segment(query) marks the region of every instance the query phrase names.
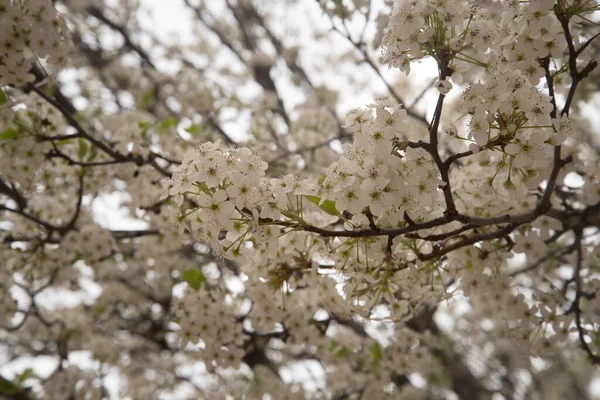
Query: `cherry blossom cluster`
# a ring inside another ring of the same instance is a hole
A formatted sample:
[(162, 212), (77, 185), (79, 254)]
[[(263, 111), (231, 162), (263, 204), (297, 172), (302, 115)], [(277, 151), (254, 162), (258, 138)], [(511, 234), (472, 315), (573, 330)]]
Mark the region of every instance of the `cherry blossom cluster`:
[[(568, 127), (568, 119), (562, 119), (564, 128), (554, 129), (550, 114), (554, 107), (549, 96), (543, 94), (524, 77), (519, 69), (508, 76), (504, 75), (495, 75), (485, 83), (477, 83), (467, 88), (462, 94), (461, 111), (471, 115), (468, 124), (468, 137), (474, 141), (474, 150), (478, 147), (484, 147), (490, 143), (502, 143), (506, 145), (505, 150), (514, 157), (517, 167), (530, 167), (533, 162), (540, 163), (540, 166), (547, 165), (551, 160), (553, 145), (561, 145), (570, 133)], [(558, 125), (560, 121), (556, 120), (553, 125)]]
[[(407, 133), (405, 109), (387, 110), (385, 99), (365, 110), (358, 110), (349, 114), (347, 128), (355, 134), (355, 140), (353, 144), (344, 145), (344, 155), (324, 172), (325, 179), (319, 184), (321, 198), (335, 201), (337, 209), (342, 212), (347, 210), (358, 217), (367, 206), (372, 215), (377, 217), (382, 226), (393, 227), (404, 220), (405, 210), (412, 218), (421, 219), (439, 206), (441, 200), (439, 188), (443, 183), (438, 177), (433, 159), (424, 149), (407, 148), (401, 144), (401, 140)], [(374, 119), (370, 114), (375, 110)]]
[[(404, 224), (405, 213), (418, 221), (438, 208), (442, 201), (440, 187), (444, 184), (439, 178), (431, 155), (423, 149), (406, 148), (400, 142), (407, 113), (403, 110), (389, 111), (384, 101), (365, 110), (358, 110), (349, 114), (347, 128), (353, 132), (356, 138), (353, 144), (344, 145), (345, 155), (328, 168), (317, 186), (290, 175), (280, 179), (263, 179), (267, 164), (247, 148), (233, 149), (222, 149), (219, 142), (203, 144), (194, 151), (187, 154), (173, 178), (163, 181), (164, 197), (173, 195), (180, 209), (175, 218), (176, 222), (199, 234), (204, 239), (217, 246), (220, 231), (227, 231), (222, 244), (234, 254), (244, 251), (243, 242), (252, 239), (255, 246), (267, 249), (271, 254), (277, 250), (277, 240), (286, 219), (295, 219), (289, 213), (298, 210), (297, 196), (319, 194), (319, 205), (328, 200), (336, 203), (337, 212), (349, 211), (356, 219), (357, 226), (368, 224), (365, 215), (372, 215), (383, 227), (392, 227)], [(190, 204), (184, 201), (184, 195), (197, 196)], [(376, 109), (374, 119), (370, 114)]]
[(205, 364), (210, 368), (214, 368), (213, 362), (220, 367), (225, 368), (229, 367), (238, 368), (244, 354), (242, 347), (244, 339), (241, 326), (233, 323), (237, 315), (234, 307), (227, 306), (224, 296), (220, 299), (215, 297), (216, 293), (213, 291), (209, 292), (202, 288), (194, 292), (188, 292), (177, 307), (177, 322), (181, 329), (178, 334), (181, 339), (181, 346), (185, 347), (189, 343), (196, 345), (202, 340)]
[[(580, 104), (588, 99), (598, 61), (594, 59), (597, 3), (585, 0), (532, 1), (413, 0), (384, 1), (377, 17), (366, 0), (319, 2), (334, 33), (348, 40), (352, 51), (336, 57), (335, 74), (346, 69), (343, 60), (361, 58), (357, 68), (370, 68), (390, 94), (338, 118), (339, 95), (303, 68), (310, 54), (278, 37), (267, 12), (251, 0), (228, 2), (220, 17), (210, 2), (184, 1), (197, 21), (198, 39), (183, 49), (137, 31), (137, 0), (119, 2), (63, 1), (55, 4), (69, 13), (74, 41), (75, 84), (62, 85), (44, 78), (50, 65), (60, 60), (52, 45), (67, 39), (64, 23), (50, 1), (1, 2), (0, 24), (20, 51), (18, 56), (0, 54), (0, 72), (9, 71), (0, 96), (0, 195), (0, 350), (9, 354), (14, 371), (25, 360), (49, 355), (55, 366), (48, 377), (22, 369), (12, 376), (0, 370), (0, 397), (64, 399), (137, 398), (415, 399), (551, 398), (562, 389), (587, 385), (598, 377), (600, 316), (599, 294), (600, 157)], [(407, 74), (427, 56), (436, 62), (438, 77), (419, 94), (413, 80), (388, 81), (367, 43), (383, 44), (383, 63)], [(115, 199), (120, 212), (135, 220), (136, 228), (114, 226), (102, 216), (103, 201)], [(282, 88), (290, 84), (301, 90), (292, 102)], [(35, 42), (36, 24), (53, 43)], [(370, 38), (372, 18), (377, 18), (379, 33)], [(229, 136), (232, 124), (244, 135)], [(435, 105), (422, 109), (432, 93)], [(352, 30), (365, 20), (363, 32)]]
[(29, 73), (33, 65), (43, 58), (48, 63), (60, 65), (66, 61), (66, 55), (68, 50), (67, 41), (68, 30), (63, 17), (59, 15), (50, 0), (32, 0), (27, 2), (7, 0), (3, 0), (0, 4), (0, 35), (1, 39), (0, 60), (0, 85), (13, 85), (22, 86), (35, 80), (34, 74)]
[[(293, 175), (280, 180), (264, 178), (267, 165), (260, 157), (247, 148), (222, 149), (219, 142), (203, 144), (185, 155), (182, 164), (177, 170), (172, 179), (163, 180), (164, 197), (173, 196), (180, 209), (174, 217), (174, 222), (189, 229), (205, 241), (231, 255), (238, 255), (244, 250), (244, 242), (252, 239), (255, 246), (269, 252), (274, 252), (277, 248), (277, 240), (280, 233), (280, 225), (258, 224), (258, 219), (277, 220), (281, 217), (281, 210), (286, 207), (288, 200), (287, 194), (297, 189), (299, 182)], [(196, 197), (191, 204), (183, 203), (187, 194)], [(226, 231), (227, 235), (221, 244), (219, 235), (221, 231)]]
[(409, 74), (411, 60), (431, 56), (438, 58), (444, 58), (449, 62), (453, 52), (457, 53), (470, 47), (474, 47), (481, 52), (485, 52), (493, 40), (496, 33), (493, 25), (486, 16), (486, 10), (477, 8), (477, 3), (468, 1), (402, 1), (395, 3), (382, 42), (383, 53), (386, 60), (389, 65)]

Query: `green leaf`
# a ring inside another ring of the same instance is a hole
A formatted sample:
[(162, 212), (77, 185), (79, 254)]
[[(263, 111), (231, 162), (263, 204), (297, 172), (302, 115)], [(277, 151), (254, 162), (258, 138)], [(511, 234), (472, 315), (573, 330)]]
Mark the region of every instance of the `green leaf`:
[(89, 162), (93, 161), (96, 157), (98, 153), (98, 151), (96, 147), (95, 146), (91, 146), (89, 154), (87, 161)]
[(350, 351), (345, 347), (341, 347), (337, 349), (336, 349), (334, 353), (334, 357), (337, 359), (342, 359), (346, 358), (350, 355)]
[(12, 382), (0, 376), (0, 394), (11, 395), (18, 393), (18, 387)]
[(0, 88), (0, 106), (8, 101), (8, 98), (6, 94), (2, 88)]
[(12, 140), (17, 138), (18, 136), (18, 132), (12, 129), (11, 127), (0, 133), (0, 140)]
[(106, 311), (106, 307), (104, 306), (96, 306), (94, 310), (95, 317), (98, 318)]
[(177, 121), (175, 118), (171, 117), (162, 122), (158, 127), (158, 133), (163, 132), (170, 128), (171, 127), (176, 126), (178, 122)]
[(374, 342), (371, 347), (371, 357), (374, 365), (378, 365), (382, 358), (382, 353), (381, 348), (378, 342)]
[(295, 213), (287, 210), (281, 210), (281, 213), (286, 217), (292, 220), (297, 221), (302, 224), (306, 226), (306, 222), (299, 216)]
[(228, 105), (233, 106), (233, 107), (241, 105), (242, 103), (239, 98), (239, 97), (233, 95), (228, 98)]
[(335, 202), (330, 200), (326, 200), (321, 203), (321, 198), (314, 196), (305, 195), (304, 197), (311, 202), (317, 205), (322, 210), (328, 214), (335, 216), (340, 216), (340, 214), (338, 210), (337, 210), (335, 206)]
[(341, 345), (333, 339), (330, 343), (329, 349), (333, 354), (336, 359), (342, 359), (347, 357), (350, 353), (350, 351), (345, 347)]
[(199, 290), (200, 286), (206, 280), (203, 274), (199, 269), (195, 268), (191, 268), (183, 272), (182, 277), (187, 284), (195, 290)]
[(19, 383), (17, 384), (22, 384), (26, 379), (33, 375), (33, 371), (31, 368), (27, 368), (21, 373), (16, 376), (16, 381)]
[(155, 91), (151, 90), (145, 94), (141, 96), (141, 98), (135, 102), (138, 104), (136, 104), (139, 109), (144, 109), (146, 108), (153, 102), (154, 98), (154, 92)]
[(138, 122), (138, 125), (140, 129), (140, 136), (145, 139), (146, 137), (146, 135), (149, 129), (153, 127), (153, 124), (146, 122)]
[(468, 269), (472, 269), (473, 267), (473, 265), (472, 260), (469, 259), (468, 261), (467, 259), (466, 266)]
[(63, 146), (71, 143), (71, 139), (63, 139), (53, 142), (58, 146)]
[(51, 81), (46, 85), (45, 92), (51, 97), (55, 95), (56, 91), (56, 87), (55, 85), (51, 83)]
[(78, 155), (80, 160), (83, 160), (88, 151), (88, 144), (86, 140), (84, 139), (79, 139), (78, 144), (79, 142), (79, 146)]
[(195, 136), (199, 134), (201, 130), (199, 125), (196, 124), (192, 124), (190, 127), (183, 129), (189, 133), (193, 136)]

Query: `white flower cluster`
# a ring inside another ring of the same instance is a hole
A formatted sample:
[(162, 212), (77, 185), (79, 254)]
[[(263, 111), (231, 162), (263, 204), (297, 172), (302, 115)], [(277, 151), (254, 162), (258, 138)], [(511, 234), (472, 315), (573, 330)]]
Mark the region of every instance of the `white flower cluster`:
[(153, 119), (148, 114), (135, 111), (126, 111), (121, 113), (107, 116), (102, 119), (102, 128), (105, 137), (110, 137), (110, 140), (115, 143), (115, 149), (122, 154), (128, 154), (148, 156), (151, 143), (147, 139), (146, 131), (153, 125)]
[[(399, 149), (399, 139), (406, 131), (406, 110), (389, 111), (383, 101), (366, 110), (356, 110), (348, 115), (348, 127), (355, 135), (355, 143), (344, 145), (344, 155), (325, 171), (325, 177), (320, 186), (322, 199), (335, 200), (336, 208), (341, 212), (348, 210), (355, 215), (360, 215), (367, 206), (370, 213), (379, 219), (382, 226), (395, 227), (399, 221), (404, 221), (405, 210), (412, 218), (418, 219), (424, 217), (440, 204), (441, 198), (438, 188), (443, 183), (439, 178), (439, 174), (431, 156), (426, 150), (409, 148)], [(375, 118), (371, 116), (371, 109), (375, 109)]]
[(290, 134), (293, 138), (297, 147), (305, 147), (312, 146), (321, 142), (325, 139), (327, 139), (338, 130), (338, 123), (334, 115), (326, 108), (322, 106), (311, 106), (309, 103), (300, 108), (300, 113), (296, 119), (292, 122), (290, 129)]
[[(267, 164), (257, 155), (247, 148), (222, 149), (219, 141), (204, 143), (185, 155), (182, 164), (177, 170), (172, 178), (163, 181), (164, 197), (174, 195), (181, 211), (176, 215), (176, 222), (199, 234), (202, 239), (231, 256), (239, 255), (243, 248), (244, 241), (253, 240), (255, 246), (269, 252), (276, 251), (280, 229), (278, 225), (258, 224), (259, 219), (278, 220), (289, 200), (287, 195), (297, 189), (300, 183), (298, 179), (292, 176), (288, 176), (282, 179), (268, 179), (264, 177)], [(193, 206), (184, 203), (184, 194), (193, 200)], [(226, 237), (219, 243), (219, 235), (222, 230), (227, 232)]]
[(382, 40), (382, 45), (384, 57), (391, 67), (395, 67), (406, 73), (410, 73), (410, 60), (419, 59), (427, 55), (439, 58), (451, 59), (450, 51), (459, 51), (472, 45), (482, 52), (486, 51), (494, 36), (493, 24), (485, 16), (485, 10), (479, 10), (474, 2), (453, 0), (449, 1), (442, 1), (431, 0), (427, 1), (401, 1), (395, 2), (392, 14)]
[(515, 68), (524, 71), (532, 68), (536, 69), (539, 65), (536, 60), (550, 56), (556, 58), (560, 58), (567, 47), (565, 38), (560, 23), (554, 14), (555, 0), (536, 0), (525, 2), (507, 2), (504, 13), (502, 15), (499, 37), (503, 57)]
[(5, 265), (8, 271), (21, 274), (26, 279), (32, 282), (38, 280), (42, 280), (48, 276), (63, 268), (62, 272), (66, 274), (72, 273), (73, 269), (69, 266), (73, 263), (72, 255), (72, 251), (64, 251), (46, 248), (33, 254), (23, 252), (16, 257), (12, 257)]
[[(404, 224), (405, 213), (418, 220), (434, 212), (443, 201), (440, 188), (444, 183), (430, 154), (425, 149), (399, 148), (399, 137), (403, 132), (406, 115), (404, 110), (391, 111), (381, 102), (366, 110), (353, 112), (349, 115), (347, 128), (356, 135), (355, 143), (344, 145), (344, 156), (328, 168), (318, 186), (314, 188), (296, 177), (289, 175), (281, 179), (264, 179), (267, 164), (247, 148), (231, 149), (220, 149), (220, 142), (206, 143), (186, 155), (182, 164), (171, 179), (163, 180), (164, 196), (175, 196), (179, 209), (174, 219), (177, 224), (199, 234), (200, 238), (223, 251), (230, 258), (248, 250), (244, 243), (251, 240), (254, 246), (270, 254), (276, 253), (283, 219), (299, 220), (288, 212), (297, 211), (297, 196), (319, 192), (321, 205), (325, 200), (334, 201), (338, 212), (350, 211), (358, 226), (366, 224), (364, 212), (375, 217), (380, 226), (392, 227)], [(184, 194), (191, 200), (192, 204), (184, 203)], [(375, 118), (370, 117), (371, 109), (375, 109)], [(219, 237), (221, 232), (227, 233), (224, 237)]]
[[(0, 174), (8, 181), (20, 182), (27, 191), (35, 173), (42, 175), (39, 167), (45, 164), (47, 154), (52, 148), (52, 144), (48, 141), (39, 139), (38, 137), (50, 137), (64, 133), (67, 128), (65, 121), (56, 110), (40, 97), (34, 94), (18, 100), (18, 107), (11, 107), (11, 103), (6, 103), (0, 107)], [(58, 145), (62, 150), (74, 148), (69, 153), (77, 154), (77, 144), (63, 144)], [(62, 168), (61, 173), (70, 172), (70, 168)]]
[(196, 291), (189, 290), (176, 308), (176, 318), (181, 330), (178, 335), (181, 339), (181, 344), (184, 348), (188, 343), (197, 344), (202, 341), (204, 348), (204, 361), (208, 369), (212, 368), (213, 360), (220, 367), (230, 367), (238, 368), (244, 353), (242, 347), (244, 340), (242, 333), (242, 325), (234, 323), (235, 317), (235, 308), (231, 307), (226, 304), (224, 295), (219, 300), (214, 297), (219, 295), (214, 291), (208, 291), (203, 288)]
[[(565, 74), (567, 61), (563, 59), (567, 47), (561, 25), (554, 10), (555, 2), (551, 0), (520, 2), (507, 2), (501, 5), (489, 4), (490, 10), (479, 9), (477, 3), (470, 1), (403, 1), (395, 3), (383, 42), (384, 54), (391, 65), (409, 73), (410, 60), (430, 56), (436, 60), (440, 69), (440, 80), (435, 85), (442, 94), (447, 94), (453, 86), (448, 79), (460, 85), (468, 72), (472, 75), (487, 72), (483, 79), (469, 85), (462, 94), (460, 109), (463, 115), (470, 115), (467, 125), (468, 135), (465, 139), (472, 141), (470, 148), (474, 153), (484, 148), (501, 150), (504, 156), (498, 163), (501, 170), (504, 166), (516, 167), (526, 175), (539, 176), (534, 170), (541, 171), (552, 163), (554, 146), (562, 145), (572, 134), (567, 115), (551, 119), (556, 112), (555, 99), (542, 93), (537, 87), (545, 72), (540, 60), (547, 57), (557, 59), (553, 75), (556, 82), (567, 80), (560, 77)], [(458, 131), (453, 124), (447, 124), (443, 130), (451, 136), (458, 137)], [(499, 22), (493, 25), (488, 18), (496, 12)], [(554, 91), (562, 91), (561, 85), (557, 83)]]
[(0, 142), (0, 163), (1, 175), (6, 179), (15, 181), (17, 180), (28, 181), (39, 166), (43, 164), (45, 160), (44, 155), (51, 147), (50, 143), (37, 141), (32, 137), (23, 137), (18, 140), (4, 140)]
[(77, 254), (74, 255), (78, 258), (84, 258), (89, 263), (93, 263), (109, 256), (115, 247), (116, 243), (109, 231), (94, 223), (84, 224), (78, 231), (72, 231), (64, 237), (65, 244), (68, 248), (77, 249)]
[(56, 11), (51, 0), (32, 0), (25, 2), (21, 1), (3, 0), (0, 3), (0, 45), (0, 86), (9, 85), (21, 86), (34, 81), (35, 77), (29, 72), (33, 64), (37, 62), (36, 58), (43, 59), (47, 57), (46, 61), (59, 65), (65, 62), (68, 49), (67, 41), (68, 29), (62, 17)]
[[(553, 107), (550, 97), (543, 94), (522, 75), (521, 71), (517, 70), (509, 75), (493, 75), (486, 83), (476, 83), (470, 86), (463, 92), (460, 108), (463, 113), (472, 114), (468, 124), (469, 132), (469, 137), (473, 139), (478, 146), (484, 146), (498, 135), (513, 139), (518, 130), (521, 136), (525, 135), (529, 136), (529, 132), (521, 133), (527, 129), (519, 130), (524, 125), (551, 127), (550, 111)], [(544, 136), (550, 132), (540, 133), (540, 129), (536, 129), (531, 134), (534, 141), (539, 139), (542, 143), (549, 138)], [(555, 140), (556, 144), (562, 143)], [(522, 136), (520, 140), (526, 140)], [(549, 145), (550, 151), (553, 146)]]
[[(520, 69), (535, 86), (543, 75), (543, 70), (536, 59), (549, 56), (559, 58), (567, 45), (560, 24), (553, 14), (554, 0), (546, 0), (519, 2), (504, 2), (502, 14), (498, 16), (501, 24), (493, 23), (489, 17), (492, 13), (500, 11), (496, 4), (488, 4), (491, 10), (480, 8), (480, 2), (457, 0), (445, 1), (430, 0), (426, 1), (399, 1), (395, 3), (382, 42), (384, 57), (391, 67), (396, 67), (408, 74), (410, 70), (410, 60), (432, 55), (439, 63), (450, 63), (453, 72), (468, 69), (464, 63), (495, 68), (500, 65), (508, 70)], [(452, 77), (458, 83), (463, 80), (461, 74)]]
[[(569, 68), (577, 67), (573, 79), (575, 89), (586, 66), (570, 59), (560, 23), (570, 23), (575, 49), (589, 33), (576, 24), (579, 2), (549, 1), (395, 0), (387, 1), (393, 11), (383, 43), (387, 63), (409, 73), (411, 60), (429, 56), (438, 61), (437, 104), (432, 117), (391, 105), (386, 98), (349, 114), (343, 126), (337, 121), (335, 93), (318, 88), (288, 116), (281, 108), (283, 92), (267, 91), (250, 105), (210, 81), (204, 68), (171, 76), (131, 65), (125, 69), (116, 53), (103, 84), (131, 93), (138, 108), (100, 117), (93, 111), (106, 100), (88, 96), (97, 81), (78, 92), (91, 103), (74, 117), (87, 119), (76, 129), (32, 93), (14, 107), (0, 107), (0, 219), (0, 257), (6, 267), (0, 273), (0, 329), (14, 360), (37, 353), (56, 355), (61, 364), (47, 380), (32, 376), (23, 384), (46, 398), (98, 399), (106, 396), (105, 377), (115, 371), (126, 387), (115, 396), (135, 398), (172, 397), (196, 389), (195, 398), (356, 398), (416, 398), (472, 395), (459, 392), (464, 383), (515, 397), (494, 382), (516, 382), (519, 391), (534, 389), (517, 375), (529, 370), (528, 382), (544, 381), (555, 368), (562, 374), (580, 347), (589, 345), (588, 355), (599, 354), (594, 340), (600, 318), (600, 282), (594, 274), (600, 252), (591, 226), (597, 226), (600, 191), (598, 152), (574, 136), (575, 112), (561, 103)], [(108, 193), (124, 194), (122, 202), (146, 227), (139, 230), (106, 230), (93, 220), (93, 200)], [(220, 141), (191, 145), (219, 134), (220, 124), (235, 117), (250, 110), (252, 135), (246, 147), (223, 147)], [(317, 392), (287, 380), (283, 371), (299, 368), (306, 359), (321, 365)], [(43, 1), (0, 1), (1, 13), (12, 7), (34, 21)], [(54, 307), (43, 298), (78, 290), (82, 303), (71, 308)], [(95, 365), (90, 375), (74, 367), (72, 352), (90, 353)], [(452, 333), (437, 329), (435, 312), (452, 316)], [(67, 2), (87, 16), (92, 1), (78, 0)], [(322, 1), (341, 15), (351, 1)], [(531, 366), (533, 356), (554, 367), (537, 373)], [(255, 72), (280, 63), (255, 57)], [(486, 369), (469, 371), (478, 354), (485, 357)], [(406, 379), (419, 375), (427, 385), (412, 389)], [(22, 56), (31, 61), (43, 52), (32, 49)], [(355, 8), (367, 11), (367, 0), (354, 0)], [(560, 6), (574, 15), (563, 21)], [(234, 50), (241, 43), (227, 31)], [(458, 87), (464, 95), (444, 98)], [(85, 293), (90, 279), (95, 283), (89, 297)], [(576, 371), (582, 383), (591, 380)], [(246, 79), (234, 73), (236, 83)]]

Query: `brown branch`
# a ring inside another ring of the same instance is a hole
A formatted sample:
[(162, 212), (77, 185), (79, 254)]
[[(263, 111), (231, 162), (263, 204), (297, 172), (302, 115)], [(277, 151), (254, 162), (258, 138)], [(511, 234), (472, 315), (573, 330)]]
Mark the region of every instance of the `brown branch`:
[(125, 159), (125, 156), (124, 156), (100, 140), (97, 139), (86, 131), (81, 124), (77, 121), (73, 115), (63, 104), (58, 102), (55, 98), (51, 97), (42, 90), (33, 85), (29, 85), (28, 88), (36, 93), (60, 112), (71, 126), (76, 129), (79, 135), (87, 140), (100, 149), (108, 155), (115, 159)]
[(565, 248), (561, 248), (557, 250), (548, 253), (533, 264), (524, 267), (520, 269), (514, 271), (509, 274), (511, 277), (528, 272), (536, 269), (545, 262), (551, 259), (557, 259), (576, 250), (576, 243), (574, 243), (569, 246)]
[(50, 233), (59, 229), (59, 228), (51, 224), (41, 220), (38, 218), (22, 210), (16, 210), (5, 206), (0, 203), (0, 210), (4, 210), (21, 216), (43, 227)]
[(207, 11), (202, 9), (201, 6), (196, 7), (191, 4), (189, 0), (184, 0), (185, 4), (192, 10), (200, 22), (208, 29), (216, 35), (220, 42), (228, 48), (232, 53), (242, 64), (246, 65), (246, 62), (244, 58), (241, 54), (235, 47), (231, 41), (229, 41), (219, 29), (218, 27), (208, 22), (204, 14), (208, 14), (210, 16)]
[(551, 102), (553, 106), (553, 108), (550, 113), (551, 118), (556, 118), (557, 108), (554, 90), (554, 86), (553, 77), (550, 71), (550, 57), (547, 57), (541, 60), (541, 64), (545, 71), (545, 76), (548, 88), (548, 94), (551, 98)]
[[(404, 99), (400, 95), (387, 80), (382, 74), (377, 66), (366, 50), (364, 43), (361, 43), (354, 41), (347, 31), (346, 33), (339, 30), (335, 25), (333, 19), (331, 20), (332, 26), (332, 30), (336, 32), (349, 41), (354, 48), (359, 51), (363, 58), (365, 63), (369, 66), (384, 84), (391, 95), (399, 104), (406, 106)], [(428, 126), (430, 126), (424, 115), (418, 113), (411, 108), (405, 108), (408, 115), (420, 122)]]
[(310, 225), (306, 225), (295, 228), (298, 230), (316, 233), (324, 237), (353, 237), (388, 236), (396, 236), (417, 231), (423, 229), (431, 228), (443, 225), (451, 221), (450, 217), (444, 216), (432, 220), (400, 228), (390, 229), (378, 228), (380, 229), (361, 229), (352, 231), (346, 230), (329, 230)]
[(12, 185), (7, 184), (0, 178), (0, 194), (5, 194), (15, 202), (20, 210), (26, 209), (27, 205), (27, 199)]
[(584, 42), (576, 52), (577, 56), (579, 56), (593, 41), (595, 39), (600, 36), (600, 32), (590, 38)]
[(68, 223), (63, 227), (59, 229), (60, 234), (64, 234), (69, 231), (74, 227), (77, 220), (80, 214), (83, 199), (84, 191), (84, 173), (82, 170), (79, 175), (79, 182), (78, 197), (74, 214)]
[(600, 357), (593, 352), (585, 339), (585, 332), (582, 323), (582, 311), (580, 307), (580, 303), (582, 296), (582, 292), (581, 271), (583, 262), (582, 231), (575, 231), (576, 261), (575, 269), (574, 273), (576, 296), (571, 308), (575, 315), (575, 322), (581, 347), (585, 350), (593, 364), (600, 364)]
[(246, 3), (242, 3), (248, 12), (257, 22), (259, 26), (263, 29), (273, 45), (277, 53), (285, 62), (289, 70), (294, 74), (300, 77), (302, 81), (304, 81), (308, 87), (312, 89), (313, 85), (304, 69), (297, 64), (296, 60), (290, 60), (284, 57), (284, 48), (282, 43), (272, 32), (267, 25), (263, 17), (256, 9), (251, 2)]
[(422, 261), (438, 258), (446, 254), (466, 246), (485, 241), (502, 238), (512, 232), (520, 226), (520, 224), (510, 224), (503, 228), (488, 232), (476, 234), (470, 237), (465, 238), (448, 246), (442, 247), (427, 254), (417, 254), (418, 258)]
[(566, 10), (563, 9), (564, 5), (560, 1), (555, 9), (555, 13), (563, 29), (563, 31), (567, 44), (569, 55), (568, 63), (569, 67), (569, 71), (572, 81), (561, 115), (568, 115), (571, 104), (575, 95), (578, 84), (592, 72), (597, 66), (596, 60), (592, 60), (584, 67), (582, 71), (577, 71), (577, 59), (580, 52), (576, 51), (569, 25), (569, 16)]
[(366, 62), (376, 74), (384, 84), (389, 92), (396, 101), (400, 104), (405, 105), (405, 110), (409, 116), (426, 125), (429, 125), (424, 115), (417, 112), (411, 107), (406, 107), (406, 104), (403, 98), (396, 91), (380, 72), (378, 67), (375, 64), (364, 48), (361, 48), (359, 44), (354, 42), (350, 39), (349, 39), (358, 50), (360, 51)]
[(446, 233), (436, 234), (424, 236), (421, 236), (417, 234), (407, 234), (406, 237), (416, 239), (427, 241), (436, 241), (434, 242), (440, 241), (451, 238), (464, 232), (476, 228), (476, 225), (467, 224)]
[(92, 6), (87, 9), (87, 11), (90, 15), (107, 25), (111, 28), (119, 33), (123, 37), (126, 46), (139, 55), (142, 61), (154, 69), (156, 69), (147, 52), (132, 41), (129, 33), (124, 26), (122, 26), (114, 22), (104, 15), (101, 9), (95, 6)]
[(113, 237), (118, 240), (135, 238), (147, 236), (154, 236), (163, 234), (157, 229), (149, 229), (147, 230), (133, 230), (129, 231), (125, 230), (112, 230), (110, 231)]
[(318, 149), (329, 145), (333, 142), (337, 140), (342, 140), (347, 138), (351, 138), (352, 136), (348, 131), (342, 130), (339, 135), (313, 145), (309, 146), (301, 147), (295, 150), (282, 153), (267, 162), (270, 164), (275, 163), (291, 155), (314, 151)]

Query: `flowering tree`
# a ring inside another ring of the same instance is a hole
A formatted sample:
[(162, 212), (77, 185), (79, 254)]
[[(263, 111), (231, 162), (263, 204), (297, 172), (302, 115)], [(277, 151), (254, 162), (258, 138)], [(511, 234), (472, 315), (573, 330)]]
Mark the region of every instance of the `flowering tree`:
[[(39, 0), (0, 0), (0, 355), (0, 399), (192, 398), (271, 399), (587, 399), (600, 362), (600, 151), (587, 107), (598, 88), (598, 4), (592, 0), (471, 1), (461, 0), (273, 2), (248, 0), (180, 1), (193, 22), (192, 44), (168, 41), (141, 24), (139, 1)], [(369, 92), (366, 83), (386, 90), (370, 104), (339, 118), (340, 95), (319, 74), (336, 74), (351, 93)], [(305, 56), (312, 48), (300, 33), (281, 32), (281, 16), (290, 11), (304, 29), (316, 22), (304, 18), (306, 8), (327, 26), (318, 36), (327, 54)], [(94, 213), (96, 201), (113, 195), (146, 228), (110, 227)], [(415, 69), (434, 64), (438, 77), (424, 87)]]

